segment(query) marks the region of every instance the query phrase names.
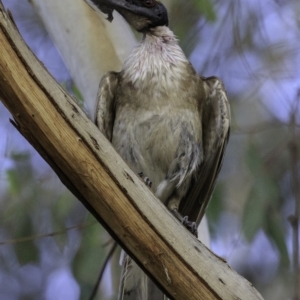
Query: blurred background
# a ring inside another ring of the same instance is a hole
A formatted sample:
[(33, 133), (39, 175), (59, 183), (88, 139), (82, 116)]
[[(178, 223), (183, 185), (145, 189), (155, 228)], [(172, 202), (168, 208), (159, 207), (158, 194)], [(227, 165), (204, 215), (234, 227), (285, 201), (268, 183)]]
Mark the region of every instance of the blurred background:
[[(265, 299), (299, 299), (300, 276), (299, 272), (299, 228), (300, 186), (299, 166), (300, 92), (300, 2), (296, 0), (254, 0), (250, 1), (228, 0), (174, 0), (168, 1), (170, 26), (180, 40), (180, 44), (197, 71), (204, 76), (216, 75), (223, 79), (230, 100), (232, 116), (231, 136), (222, 170), (207, 214), (209, 223), (212, 250), (218, 255), (226, 259), (232, 268), (252, 282)], [(10, 114), (0, 101), (0, 298), (4, 300), (29, 299), (63, 300), (88, 299), (95, 285), (103, 262), (112, 245), (111, 238), (82, 205), (64, 186), (43, 160), (9, 122)], [(80, 94), (71, 78), (67, 69), (36, 11), (28, 1), (3, 0), (4, 6), (10, 9), (25, 41), (60, 84), (80, 99)], [(119, 276), (118, 253), (109, 264), (95, 299), (117, 299), (114, 287), (118, 284)]]

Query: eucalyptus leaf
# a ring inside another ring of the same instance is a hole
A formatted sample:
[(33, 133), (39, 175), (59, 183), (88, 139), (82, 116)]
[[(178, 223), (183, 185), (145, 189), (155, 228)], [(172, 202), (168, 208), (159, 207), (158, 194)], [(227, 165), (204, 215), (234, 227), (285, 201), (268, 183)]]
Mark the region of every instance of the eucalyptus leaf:
[(252, 240), (257, 232), (264, 227), (267, 221), (266, 216), (269, 212), (270, 208), (277, 205), (277, 201), (280, 191), (276, 181), (272, 178), (272, 174), (268, 172), (267, 168), (265, 167), (263, 159), (259, 156), (259, 150), (255, 146), (250, 144), (248, 151), (247, 162), (248, 167), (252, 174), (253, 182), (252, 187), (250, 192), (244, 209), (243, 220), (243, 227), (244, 233), (247, 239)]
[(286, 244), (284, 228), (283, 227), (284, 221), (283, 219), (277, 211), (271, 208), (266, 216), (267, 220), (265, 224), (265, 230), (269, 238), (273, 241), (280, 253), (280, 257), (281, 265), (286, 268), (289, 267), (290, 263), (288, 252)]

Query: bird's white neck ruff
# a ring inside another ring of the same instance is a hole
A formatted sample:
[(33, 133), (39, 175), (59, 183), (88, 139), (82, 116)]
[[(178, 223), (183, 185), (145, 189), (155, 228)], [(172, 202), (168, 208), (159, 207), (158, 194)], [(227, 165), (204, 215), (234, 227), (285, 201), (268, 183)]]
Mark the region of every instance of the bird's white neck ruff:
[(188, 60), (179, 46), (176, 38), (171, 30), (165, 26), (153, 28), (150, 33), (146, 33), (141, 43), (134, 49), (125, 62), (123, 67), (124, 77), (135, 86), (141, 89), (144, 86), (149, 85), (149, 81), (153, 81), (155, 84), (159, 82), (163, 84), (166, 87), (176, 84), (176, 79), (181, 77)]

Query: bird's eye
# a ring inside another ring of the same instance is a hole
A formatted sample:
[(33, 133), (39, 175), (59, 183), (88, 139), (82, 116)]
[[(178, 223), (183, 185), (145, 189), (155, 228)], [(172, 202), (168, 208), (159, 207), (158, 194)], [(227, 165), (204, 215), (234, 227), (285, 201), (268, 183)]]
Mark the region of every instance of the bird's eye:
[(146, 7), (152, 7), (156, 5), (154, 4), (156, 4), (154, 0), (145, 0), (144, 3)]

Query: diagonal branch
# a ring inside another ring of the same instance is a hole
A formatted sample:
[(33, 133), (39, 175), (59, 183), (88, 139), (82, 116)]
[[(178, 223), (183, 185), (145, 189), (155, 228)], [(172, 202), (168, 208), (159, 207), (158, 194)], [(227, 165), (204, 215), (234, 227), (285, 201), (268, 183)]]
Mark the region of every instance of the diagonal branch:
[(249, 282), (230, 269), (228, 265), (212, 253), (183, 228), (167, 210), (132, 172), (71, 97), (66, 94), (39, 62), (24, 43), (0, 1), (0, 98), (13, 116), (15, 126), (51, 166), (63, 182), (74, 194), (96, 217), (139, 264), (161, 287), (172, 299), (263, 299)]

